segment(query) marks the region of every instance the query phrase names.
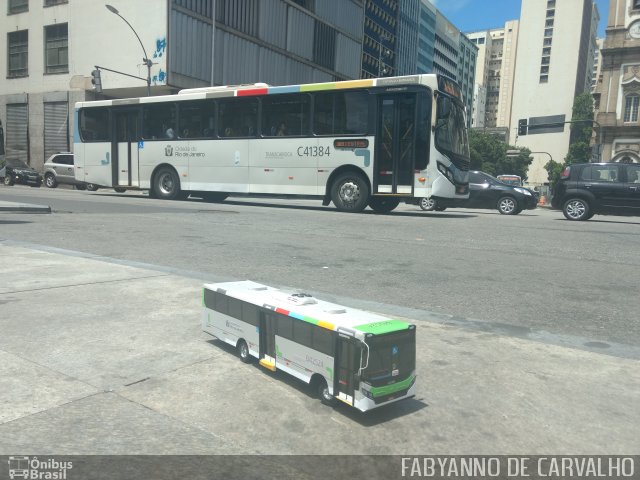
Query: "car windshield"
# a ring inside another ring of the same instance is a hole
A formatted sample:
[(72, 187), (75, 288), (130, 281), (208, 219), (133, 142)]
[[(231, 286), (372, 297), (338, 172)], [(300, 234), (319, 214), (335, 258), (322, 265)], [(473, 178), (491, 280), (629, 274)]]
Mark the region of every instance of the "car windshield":
[(464, 111), (464, 107), (451, 97), (441, 94), (437, 98), (437, 117), (435, 131), (435, 143), (436, 147), (444, 152), (469, 158), (470, 155)]
[(23, 161), (18, 159), (7, 159), (6, 161), (6, 165), (11, 167), (14, 168), (31, 168), (30, 166)]

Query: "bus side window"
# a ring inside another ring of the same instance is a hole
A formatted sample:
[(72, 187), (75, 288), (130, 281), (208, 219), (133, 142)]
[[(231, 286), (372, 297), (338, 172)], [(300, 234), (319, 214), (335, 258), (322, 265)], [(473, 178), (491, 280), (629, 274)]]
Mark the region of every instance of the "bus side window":
[(220, 313), (227, 314), (228, 314), (228, 298), (227, 296), (217, 292), (215, 292), (215, 297), (214, 310)]
[(415, 168), (418, 170), (424, 170), (427, 166), (429, 158), (429, 150), (430, 146), (429, 142), (430, 136), (431, 102), (431, 95), (424, 92), (418, 94), (417, 102), (418, 108), (416, 135), (415, 158)]
[(244, 302), (242, 304), (242, 317), (241, 317), (243, 321), (250, 324), (254, 326), (259, 326), (259, 310), (257, 306)]
[(312, 347), (312, 331), (313, 325), (300, 320), (296, 320), (293, 324), (293, 340), (297, 343), (310, 348)]
[(334, 355), (334, 332), (321, 327), (316, 327), (313, 332), (313, 344), (312, 348), (325, 354), (330, 356)]
[(239, 300), (232, 298), (228, 298), (228, 315), (238, 319), (242, 319), (242, 302)]
[(277, 333), (278, 335), (288, 339), (293, 339), (293, 324), (294, 320), (288, 316), (282, 315), (277, 315)]

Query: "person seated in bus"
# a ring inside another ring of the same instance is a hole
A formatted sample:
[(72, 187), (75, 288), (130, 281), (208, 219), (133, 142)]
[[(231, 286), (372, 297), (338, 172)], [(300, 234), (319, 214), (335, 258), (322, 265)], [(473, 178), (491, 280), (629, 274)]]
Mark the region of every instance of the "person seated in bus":
[(176, 138), (176, 136), (175, 132), (172, 127), (165, 124), (163, 124), (163, 127), (165, 138), (174, 139)]
[(189, 138), (190, 136), (190, 134), (189, 129), (185, 128), (184, 130), (183, 128), (182, 136), (179, 138)]
[(287, 136), (287, 128), (285, 123), (283, 122), (281, 122), (278, 127), (276, 134), (276, 136)]

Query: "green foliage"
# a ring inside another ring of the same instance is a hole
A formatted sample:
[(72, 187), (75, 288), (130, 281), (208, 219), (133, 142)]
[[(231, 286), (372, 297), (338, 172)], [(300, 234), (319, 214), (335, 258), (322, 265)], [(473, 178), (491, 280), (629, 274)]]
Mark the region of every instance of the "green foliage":
[(581, 122), (571, 124), (571, 136), (569, 150), (564, 160), (566, 164), (587, 162), (590, 161), (591, 153), (590, 141), (592, 136), (594, 112), (593, 105), (593, 99), (590, 93), (586, 92), (575, 97), (572, 112), (572, 122)]
[[(471, 165), (471, 170), (480, 170), (493, 175), (509, 174), (518, 175), (525, 179), (527, 175), (528, 168), (533, 160), (529, 149), (510, 146), (502, 140), (497, 135), (471, 130), (469, 134)], [(513, 152), (518, 151), (519, 153), (514, 155), (512, 154), (507, 155), (508, 150)]]
[(549, 160), (544, 167), (547, 172), (550, 186), (554, 186), (557, 183), (564, 168), (565, 164), (557, 162), (553, 160)]

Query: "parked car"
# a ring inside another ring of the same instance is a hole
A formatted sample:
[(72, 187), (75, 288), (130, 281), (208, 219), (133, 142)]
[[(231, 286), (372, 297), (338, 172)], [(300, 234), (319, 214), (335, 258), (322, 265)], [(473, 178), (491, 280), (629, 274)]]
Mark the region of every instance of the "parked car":
[(72, 185), (76, 188), (80, 190), (88, 189), (95, 192), (99, 187), (96, 185), (77, 180), (75, 172), (74, 157), (73, 153), (67, 152), (60, 152), (50, 156), (44, 165), (44, 183), (49, 188), (55, 188), (60, 184)]
[(564, 215), (567, 219), (576, 221), (587, 220), (596, 214), (621, 215), (640, 215), (640, 164), (601, 163), (569, 164), (563, 171), (559, 180), (554, 188), (552, 199), (552, 207), (556, 209), (562, 209)]
[[(510, 215), (515, 215), (526, 209), (533, 209), (537, 208), (538, 198), (537, 193), (526, 188), (507, 184), (484, 172), (478, 171), (469, 171), (469, 199), (456, 201), (455, 207), (466, 208), (497, 209), (501, 214)], [(445, 210), (445, 206), (438, 206), (436, 202), (431, 199), (422, 199), (419, 204), (423, 210), (433, 210), (440, 211)]]
[(42, 175), (23, 161), (15, 159), (7, 159), (3, 165), (0, 165), (0, 176), (5, 186), (11, 186), (17, 183), (27, 185), (34, 187), (41, 187), (42, 183)]

